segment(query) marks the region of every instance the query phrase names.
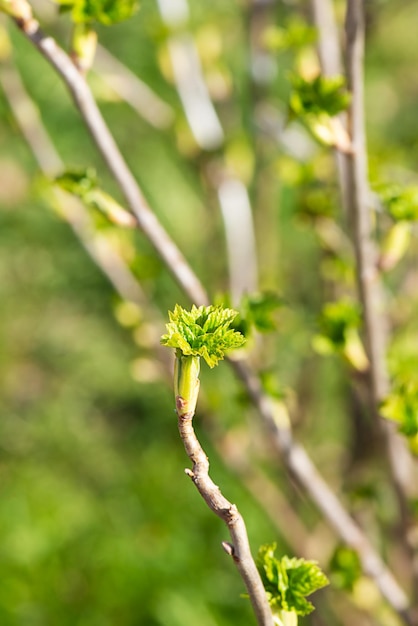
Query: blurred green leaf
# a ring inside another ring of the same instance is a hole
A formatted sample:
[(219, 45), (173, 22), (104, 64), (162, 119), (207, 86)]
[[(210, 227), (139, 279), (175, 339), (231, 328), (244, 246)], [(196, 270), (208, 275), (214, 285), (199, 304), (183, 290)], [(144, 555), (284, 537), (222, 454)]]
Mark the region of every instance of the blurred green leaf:
[(60, 11), (66, 12), (70, 10), (72, 19), (75, 23), (79, 23), (96, 21), (105, 25), (111, 25), (125, 20), (133, 16), (138, 9), (139, 4), (137, 0), (75, 0), (71, 1), (65, 0), (54, 0), (60, 4)]
[(248, 325), (253, 326), (260, 332), (272, 332), (277, 329), (278, 322), (277, 318), (277, 314), (284, 304), (284, 299), (275, 292), (269, 291), (255, 294), (249, 294), (244, 296), (241, 306), (243, 312), (241, 315)]
[(113, 198), (99, 187), (99, 182), (95, 171), (92, 167), (85, 170), (75, 171), (67, 171), (55, 178), (54, 182), (61, 188), (80, 198), (87, 207), (97, 210), (107, 217), (111, 222), (120, 226), (128, 227), (132, 227), (136, 226), (136, 220), (132, 214), (127, 211)]
[(345, 79), (341, 76), (330, 77), (316, 76), (313, 80), (308, 80), (299, 75), (292, 75), (291, 80), (291, 91), (289, 99), (289, 106), (291, 117), (297, 117), (308, 129), (317, 140), (326, 145), (335, 147), (344, 152), (351, 153), (351, 144), (350, 139), (344, 126), (336, 116), (348, 107), (350, 100), (350, 95), (345, 88)]
[(332, 117), (337, 115), (348, 107), (350, 100), (350, 96), (345, 86), (345, 80), (343, 76), (326, 77), (319, 75), (311, 80), (307, 80), (299, 75), (293, 75), (291, 78), (292, 91), (290, 97), (290, 105), (291, 109), (296, 115), (301, 116), (308, 114), (319, 115), (325, 113)]
[(336, 548), (330, 562), (330, 567), (332, 575), (332, 582), (340, 588), (351, 591), (355, 583), (362, 574), (362, 569), (358, 554), (353, 550), (346, 546), (340, 546)]
[(327, 303), (324, 307), (319, 320), (319, 333), (313, 337), (313, 347), (318, 353), (323, 355), (335, 353), (341, 353), (351, 364), (354, 367), (360, 371), (366, 370), (368, 366), (368, 360), (359, 336), (358, 330), (361, 320), (358, 304), (346, 299), (337, 302)]
[(314, 28), (299, 16), (295, 15), (288, 19), (286, 25), (282, 28), (275, 25), (271, 25), (266, 28), (262, 35), (262, 40), (267, 49), (274, 51), (279, 51), (289, 49), (296, 49), (310, 45), (316, 41), (317, 37), (316, 29)]
[(418, 186), (414, 185), (402, 187), (396, 184), (382, 184), (375, 187), (375, 191), (393, 219), (397, 221), (416, 221), (418, 218)]
[(408, 437), (415, 437), (418, 433), (418, 381), (414, 380), (410, 380), (407, 382), (403, 382), (395, 384), (393, 392), (385, 399), (380, 408), (382, 416), (398, 423), (399, 427), (399, 431)]

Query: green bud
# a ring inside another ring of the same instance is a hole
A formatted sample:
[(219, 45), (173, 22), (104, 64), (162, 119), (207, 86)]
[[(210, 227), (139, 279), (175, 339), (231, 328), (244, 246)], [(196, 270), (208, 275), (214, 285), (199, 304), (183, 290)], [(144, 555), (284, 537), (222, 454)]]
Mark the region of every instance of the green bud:
[(382, 245), (382, 253), (379, 262), (379, 267), (384, 271), (389, 271), (400, 261), (407, 251), (411, 240), (412, 231), (410, 221), (402, 220), (395, 223), (389, 231)]
[(72, 40), (71, 44), (72, 48), (71, 55), (78, 68), (84, 73), (88, 72), (92, 66), (97, 46), (97, 34), (89, 24), (83, 23), (78, 23), (73, 26)]
[(200, 357), (197, 356), (183, 355), (180, 350), (176, 350), (176, 355), (174, 375), (174, 387), (177, 412), (180, 418), (189, 414), (193, 415), (196, 407), (200, 383), (198, 376), (200, 371)]

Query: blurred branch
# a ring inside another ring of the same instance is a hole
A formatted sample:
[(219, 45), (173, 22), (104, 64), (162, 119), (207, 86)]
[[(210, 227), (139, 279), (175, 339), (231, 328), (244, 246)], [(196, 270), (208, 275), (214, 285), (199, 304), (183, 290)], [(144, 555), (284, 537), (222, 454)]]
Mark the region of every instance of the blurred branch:
[[(197, 304), (206, 303), (208, 299), (205, 291), (191, 269), (146, 204), (133, 176), (127, 167), (101, 115), (86, 83), (68, 57), (51, 37), (45, 37), (35, 19), (17, 20), (18, 26), (48, 60), (62, 77), (70, 90), (81, 114), (108, 166), (121, 188), (129, 205), (137, 216), (140, 226), (190, 299)], [(290, 430), (282, 428), (276, 424), (268, 397), (264, 394), (257, 378), (244, 362), (232, 361), (236, 372), (243, 382), (251, 399), (271, 433), (275, 445), (282, 455), (287, 467), (306, 490), (319, 509), (341, 538), (358, 552), (365, 572), (373, 578), (387, 601), (407, 624), (412, 624), (407, 615), (408, 600), (403, 591), (355, 522), (350, 517), (340, 502), (319, 474), (303, 448), (294, 442)]]
[(187, 0), (159, 0), (158, 4), (163, 22), (174, 33), (168, 36), (167, 44), (174, 77), (174, 81), (188, 122), (194, 137), (200, 148), (207, 150), (211, 150), (220, 146), (224, 140), (224, 133), (203, 77), (199, 57), (192, 36), (182, 29), (183, 25), (187, 22), (189, 15)]
[(153, 126), (160, 129), (164, 129), (170, 126), (174, 121), (174, 112), (171, 107), (164, 102), (137, 76), (107, 50), (102, 46), (98, 44), (93, 68), (104, 82), (109, 85), (116, 94), (128, 103), (137, 113), (141, 117)]
[(303, 447), (294, 441), (290, 428), (283, 428), (276, 423), (269, 399), (263, 392), (260, 382), (244, 361), (231, 361), (237, 374), (244, 383), (253, 403), (257, 408), (264, 422), (269, 429), (273, 441), (276, 447), (280, 452), (287, 468), (295, 478), (304, 488), (312, 500), (328, 522), (344, 542), (358, 553), (362, 565), (363, 571), (375, 581), (382, 595), (402, 618), (406, 624), (413, 625), (408, 610), (408, 598), (360, 528), (354, 521), (319, 473)]
[(138, 186), (102, 116), (86, 82), (69, 57), (57, 44), (53, 38), (45, 35), (36, 20), (32, 18), (23, 20), (15, 20), (18, 26), (29, 40), (33, 43), (56, 70), (63, 79), (71, 93), (77, 107), (103, 158), (119, 185), (128, 205), (136, 216), (140, 227), (190, 299), (197, 304), (207, 303), (207, 297), (202, 285), (187, 263), (182, 254), (163, 228), (154, 214), (149, 208)]
[[(357, 282), (363, 309), (367, 353), (370, 361), (369, 373), (374, 411), (379, 417), (379, 405), (390, 391), (389, 376), (386, 361), (388, 322), (385, 307), (382, 284), (377, 265), (378, 255), (373, 237), (372, 214), (371, 214), (364, 112), (364, 77), (363, 73), (365, 29), (364, 24), (364, 8), (362, 0), (348, 0), (346, 19), (347, 74), (348, 84), (352, 97), (348, 113), (349, 131), (354, 149), (352, 154), (347, 156), (347, 196), (356, 261)], [(391, 470), (398, 498), (401, 515), (403, 519), (403, 535), (406, 541), (408, 521), (408, 507), (406, 498), (413, 488), (411, 478), (412, 462), (404, 440), (396, 431), (396, 425), (386, 420), (380, 421), (386, 440)]]
[[(121, 297), (142, 306), (146, 299), (138, 283), (124, 262), (103, 235), (97, 234), (90, 218), (80, 201), (70, 194), (56, 188), (54, 192), (54, 200), (57, 204), (60, 213), (69, 224), (88, 253), (114, 286)], [(0, 68), (0, 85), (21, 131), (43, 173), (48, 176), (53, 176), (63, 171), (64, 165), (44, 127), (38, 110), (28, 95), (18, 72), (10, 59), (3, 59)]]
[(183, 415), (178, 414), (178, 422), (179, 432), (184, 444), (186, 452), (193, 464), (193, 470), (185, 470), (210, 509), (226, 523), (231, 536), (232, 544), (223, 543), (225, 550), (232, 558), (246, 586), (259, 626), (273, 626), (273, 619), (264, 587), (252, 556), (249, 544), (245, 523), (236, 506), (227, 500), (209, 476), (209, 461), (198, 440), (193, 428), (193, 412)]
[[(225, 138), (222, 126), (206, 85), (197, 49), (191, 34), (183, 31), (190, 15), (187, 0), (158, 0), (160, 12), (164, 24), (175, 32), (168, 39), (168, 51), (174, 75), (174, 81), (191, 131), (198, 146), (204, 150), (213, 150), (222, 146)], [(227, 172), (212, 171), (209, 180), (216, 190), (223, 220), (225, 232), (232, 303), (236, 306), (244, 293), (252, 292), (257, 289), (257, 260), (253, 218), (248, 190), (241, 180)], [(175, 33), (180, 27), (183, 32)]]
[[(318, 54), (322, 73), (326, 76), (332, 77), (342, 73), (343, 67), (339, 35), (334, 13), (334, 9), (332, 0), (311, 0), (311, 5), (314, 23), (316, 27), (318, 35), (317, 44)], [(348, 213), (347, 164), (346, 156), (339, 150), (334, 150), (334, 157), (338, 173), (342, 205), (346, 215)], [(338, 116), (345, 130), (347, 126), (347, 117), (345, 112)]]

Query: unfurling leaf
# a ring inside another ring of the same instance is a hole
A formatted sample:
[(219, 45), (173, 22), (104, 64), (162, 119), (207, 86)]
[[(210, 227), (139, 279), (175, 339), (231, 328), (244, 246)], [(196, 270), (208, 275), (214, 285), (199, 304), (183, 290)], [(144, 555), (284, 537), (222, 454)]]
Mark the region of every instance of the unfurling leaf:
[(350, 95), (345, 88), (344, 78), (340, 76), (331, 77), (317, 76), (312, 80), (307, 80), (301, 76), (297, 75), (291, 78), (292, 88), (289, 101), (289, 106), (292, 114), (301, 120), (317, 140), (326, 145), (333, 146), (345, 153), (350, 153), (352, 149), (350, 138), (341, 122), (336, 116), (348, 107), (350, 100)]
[(89, 208), (97, 210), (103, 214), (113, 223), (119, 226), (133, 228), (136, 224), (136, 220), (134, 216), (123, 208), (117, 201), (99, 187), (99, 183), (94, 168), (89, 168), (85, 170), (75, 171), (67, 171), (55, 178), (54, 182), (61, 188), (76, 196)]
[(224, 358), (226, 351), (241, 347), (245, 341), (242, 334), (230, 328), (232, 323), (238, 314), (236, 311), (218, 306), (202, 306), (198, 308), (193, 305), (191, 311), (187, 311), (177, 304), (173, 312), (169, 312), (170, 322), (166, 325), (167, 333), (160, 338), (162, 344), (179, 350), (183, 356), (202, 356), (211, 368), (217, 365), (218, 361)]
[(284, 556), (279, 560), (275, 555), (276, 543), (261, 546), (258, 556), (258, 568), (273, 612), (279, 619), (282, 624), (288, 623), (288, 612), (297, 615), (306, 615), (313, 611), (314, 607), (305, 597), (328, 584), (328, 580), (315, 561), (308, 561), (304, 559), (292, 558)]

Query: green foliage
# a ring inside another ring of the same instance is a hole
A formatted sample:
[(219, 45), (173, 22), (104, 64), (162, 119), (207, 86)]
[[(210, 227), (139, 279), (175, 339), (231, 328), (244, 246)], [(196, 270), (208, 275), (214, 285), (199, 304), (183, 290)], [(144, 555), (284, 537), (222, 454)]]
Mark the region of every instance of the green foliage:
[(54, 179), (54, 183), (61, 188), (77, 197), (89, 208), (97, 210), (108, 218), (112, 222), (120, 226), (126, 226), (131, 227), (135, 225), (136, 221), (134, 217), (127, 211), (113, 198), (99, 187), (99, 181), (96, 172), (93, 168), (88, 168), (84, 170), (69, 170), (58, 176)]
[(418, 218), (418, 186), (414, 185), (402, 187), (396, 184), (385, 184), (376, 187), (376, 192), (383, 203), (394, 220), (399, 221), (416, 221)]
[(276, 543), (260, 546), (258, 557), (258, 566), (273, 612), (279, 616), (281, 612), (293, 612), (299, 615), (306, 615), (313, 611), (314, 607), (305, 597), (328, 584), (328, 580), (315, 561), (308, 561), (304, 559), (292, 558), (284, 555), (281, 559), (275, 558)]
[[(241, 333), (246, 337), (250, 336), (254, 329), (262, 333), (274, 332), (278, 327), (278, 314), (285, 304), (285, 300), (277, 293), (273, 291), (265, 291), (256, 293), (246, 294), (242, 297), (238, 307), (238, 313), (232, 324), (233, 328)], [(216, 302), (221, 306), (228, 308), (230, 307), (230, 299), (228, 295), (223, 295), (217, 298)]]
[(339, 546), (335, 551), (330, 562), (330, 567), (332, 574), (332, 582), (341, 589), (352, 591), (355, 583), (358, 580), (362, 573), (362, 568), (358, 554), (350, 548), (346, 546)]
[(197, 356), (202, 356), (212, 369), (225, 355), (226, 351), (241, 347), (245, 341), (242, 334), (230, 328), (232, 323), (238, 314), (236, 311), (218, 306), (202, 306), (198, 308), (193, 305), (191, 311), (187, 311), (177, 304), (174, 311), (169, 313), (170, 321), (166, 326), (168, 333), (162, 336), (161, 341), (163, 345), (177, 349), (184, 355)]
[(278, 326), (277, 317), (278, 311), (284, 306), (284, 299), (275, 292), (269, 291), (255, 294), (247, 294), (243, 297), (240, 309), (241, 309), (240, 317), (245, 326), (248, 330), (253, 327), (260, 332), (266, 333), (276, 331)]
[(381, 406), (381, 414), (388, 419), (395, 421), (399, 426), (399, 430), (410, 439), (418, 435), (418, 380), (409, 380), (406, 382), (401, 382), (395, 385), (393, 392), (385, 399)]
[(291, 79), (292, 90), (289, 99), (289, 106), (291, 117), (297, 117), (307, 128), (318, 141), (328, 146), (334, 146), (344, 152), (351, 152), (351, 145), (349, 137), (345, 129), (336, 116), (348, 107), (351, 98), (345, 87), (345, 82), (342, 76), (326, 77), (319, 75), (309, 81), (299, 75), (294, 75)]
[(324, 355), (328, 354), (337, 353), (343, 354), (353, 366), (361, 371), (367, 368), (368, 362), (358, 332), (360, 326), (361, 320), (359, 308), (357, 304), (347, 299), (343, 299), (337, 302), (327, 303), (323, 308), (319, 321), (319, 333), (313, 337), (313, 347), (319, 353)]
[(137, 0), (54, 0), (60, 4), (60, 11), (71, 11), (71, 18), (76, 23), (85, 23), (95, 21), (105, 25), (111, 25), (125, 20), (131, 17), (137, 10), (139, 5)]
[(294, 114), (300, 116), (313, 115), (317, 116), (325, 113), (332, 117), (337, 115), (348, 107), (350, 100), (350, 96), (345, 87), (345, 80), (343, 76), (326, 77), (319, 75), (311, 80), (307, 80), (299, 75), (294, 75), (291, 79), (292, 91), (290, 98), (290, 107)]
[(317, 38), (316, 30), (304, 20), (297, 16), (294, 16), (287, 21), (285, 28), (274, 25), (267, 27), (263, 33), (263, 42), (267, 49), (274, 51), (278, 51), (301, 48), (309, 45), (315, 42)]

